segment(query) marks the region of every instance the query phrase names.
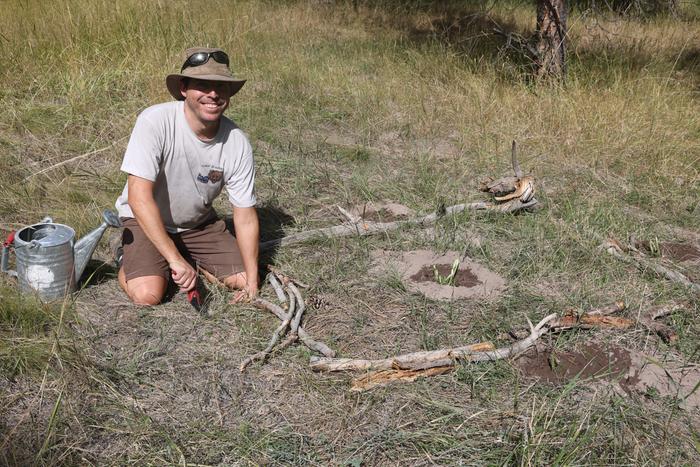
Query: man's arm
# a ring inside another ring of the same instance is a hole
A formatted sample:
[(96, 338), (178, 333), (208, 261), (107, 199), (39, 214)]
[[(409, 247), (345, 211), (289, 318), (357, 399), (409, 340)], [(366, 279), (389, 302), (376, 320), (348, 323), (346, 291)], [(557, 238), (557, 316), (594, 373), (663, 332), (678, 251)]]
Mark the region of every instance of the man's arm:
[(259, 242), (259, 223), (257, 213), (254, 207), (241, 208), (233, 206), (233, 219), (237, 242), (240, 250), (247, 279), (246, 291), (251, 299), (256, 296), (258, 289), (258, 264)]
[(172, 240), (168, 235), (165, 228), (157, 205), (153, 196), (154, 182), (134, 175), (128, 175), (128, 202), (134, 216), (148, 238), (166, 260), (171, 270), (174, 282), (184, 291), (188, 291), (194, 288), (196, 284), (196, 272), (182, 256)]

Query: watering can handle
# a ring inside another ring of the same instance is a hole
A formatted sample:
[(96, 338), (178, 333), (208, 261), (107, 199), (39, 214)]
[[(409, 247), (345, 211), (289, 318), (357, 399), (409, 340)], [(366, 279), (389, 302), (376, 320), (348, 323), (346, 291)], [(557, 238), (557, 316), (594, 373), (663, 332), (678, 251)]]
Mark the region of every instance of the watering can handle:
[(9, 269), (9, 256), (10, 248), (14, 240), (15, 235), (15, 231), (11, 231), (2, 246), (2, 250), (0, 258), (0, 272), (3, 272), (11, 276), (17, 276), (17, 272)]

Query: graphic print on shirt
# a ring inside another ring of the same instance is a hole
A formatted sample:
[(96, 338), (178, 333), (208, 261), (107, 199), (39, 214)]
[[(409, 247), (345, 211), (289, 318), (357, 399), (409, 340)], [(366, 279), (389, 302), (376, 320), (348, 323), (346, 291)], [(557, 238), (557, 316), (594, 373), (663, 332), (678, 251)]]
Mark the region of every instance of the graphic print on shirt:
[[(200, 171), (197, 176), (197, 181), (204, 184), (211, 183), (215, 185), (221, 181), (223, 177), (223, 167), (216, 167), (208, 164), (206, 165), (202, 165)], [(206, 175), (203, 175), (202, 172), (206, 172)]]

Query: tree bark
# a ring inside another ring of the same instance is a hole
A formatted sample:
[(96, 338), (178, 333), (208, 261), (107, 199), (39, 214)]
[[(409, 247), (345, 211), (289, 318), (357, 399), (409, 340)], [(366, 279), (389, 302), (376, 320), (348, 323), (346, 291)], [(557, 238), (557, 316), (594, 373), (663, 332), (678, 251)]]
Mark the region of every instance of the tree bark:
[(566, 49), (567, 21), (568, 13), (565, 0), (537, 0), (537, 19), (536, 34), (537, 42), (536, 49), (538, 54), (536, 74), (538, 78), (552, 77), (563, 79), (566, 73)]

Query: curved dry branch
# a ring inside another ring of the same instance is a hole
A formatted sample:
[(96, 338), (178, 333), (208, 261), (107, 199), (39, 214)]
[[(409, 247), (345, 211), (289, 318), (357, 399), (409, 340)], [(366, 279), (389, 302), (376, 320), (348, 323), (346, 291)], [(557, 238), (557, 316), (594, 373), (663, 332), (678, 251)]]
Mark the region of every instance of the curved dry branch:
[(287, 297), (283, 290), (282, 286), (280, 282), (277, 278), (274, 272), (271, 271), (268, 275), (268, 280), (273, 289), (274, 290), (279, 302), (281, 303), (283, 307), (287, 307)]
[(603, 249), (616, 258), (624, 262), (635, 266), (642, 271), (651, 270), (660, 276), (664, 277), (669, 280), (679, 283), (689, 288), (697, 293), (700, 293), (700, 285), (693, 282), (681, 272), (668, 268), (656, 262), (643, 257), (630, 255), (625, 253), (618, 242), (613, 240), (609, 240), (600, 245)]
[(265, 349), (245, 359), (240, 366), (240, 372), (245, 371), (246, 367), (257, 360), (265, 360), (272, 351), (272, 350), (279, 340), (281, 336), (285, 333), (289, 325), (295, 310), (295, 298), (290, 294), (289, 301), (289, 309), (281, 323), (275, 330)]

